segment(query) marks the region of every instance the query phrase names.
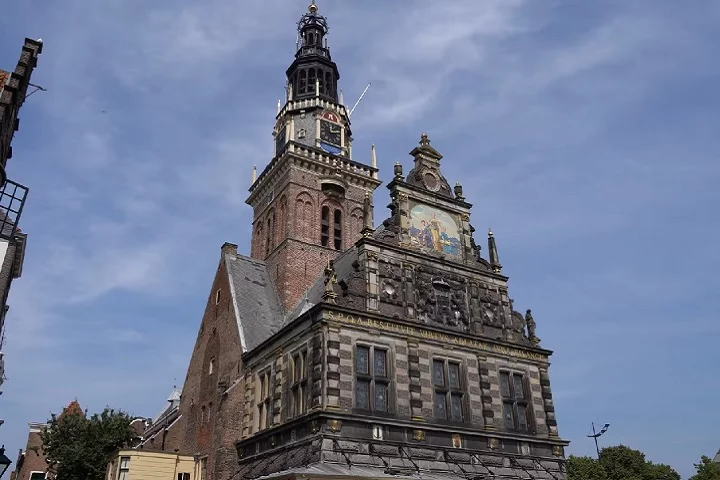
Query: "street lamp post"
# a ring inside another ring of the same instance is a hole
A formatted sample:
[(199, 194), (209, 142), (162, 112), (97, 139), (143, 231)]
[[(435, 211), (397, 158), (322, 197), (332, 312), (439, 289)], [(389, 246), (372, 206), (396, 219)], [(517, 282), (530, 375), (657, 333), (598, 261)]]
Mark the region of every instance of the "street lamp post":
[(12, 462), (4, 453), (5, 451), (4, 444), (0, 449), (0, 478), (1, 478)]
[(591, 435), (587, 435), (587, 437), (592, 438), (593, 438), (595, 443), (598, 460), (599, 460), (600, 453), (598, 443), (598, 437), (602, 436), (608, 429), (610, 425), (609, 423), (605, 423), (601, 430), (599, 430), (601, 431), (596, 433), (596, 429), (594, 423), (595, 422), (592, 422), (592, 426), (593, 434)]

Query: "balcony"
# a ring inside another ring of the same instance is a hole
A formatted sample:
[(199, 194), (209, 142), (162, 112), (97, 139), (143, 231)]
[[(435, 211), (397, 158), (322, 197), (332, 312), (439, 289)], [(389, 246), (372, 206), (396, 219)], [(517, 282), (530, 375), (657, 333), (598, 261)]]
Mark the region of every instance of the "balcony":
[(0, 191), (0, 238), (9, 242), (13, 242), (17, 233), (19, 232), (18, 225), (28, 193), (28, 188), (11, 180), (6, 180)]

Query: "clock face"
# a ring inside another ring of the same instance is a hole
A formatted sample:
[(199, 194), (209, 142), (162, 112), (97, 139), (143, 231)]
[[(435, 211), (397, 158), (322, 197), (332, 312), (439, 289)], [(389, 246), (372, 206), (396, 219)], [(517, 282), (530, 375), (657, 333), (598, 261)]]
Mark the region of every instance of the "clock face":
[(320, 120), (320, 139), (325, 142), (339, 146), (341, 145), (341, 141), (342, 129), (340, 125), (326, 120)]
[(286, 143), (286, 127), (283, 127), (277, 134), (276, 139), (275, 137), (276, 145), (276, 150), (275, 154), (277, 155), (279, 154)]
[(425, 185), (429, 190), (433, 191), (437, 191), (439, 188), (439, 182), (437, 178), (433, 173), (429, 172), (428, 172), (424, 174), (423, 180)]

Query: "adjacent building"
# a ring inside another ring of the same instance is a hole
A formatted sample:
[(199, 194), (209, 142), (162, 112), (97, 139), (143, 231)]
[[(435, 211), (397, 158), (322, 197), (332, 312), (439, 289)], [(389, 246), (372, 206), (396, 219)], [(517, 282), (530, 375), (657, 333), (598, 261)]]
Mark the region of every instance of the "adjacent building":
[[(179, 409), (182, 389), (174, 387), (165, 404), (161, 410), (153, 418), (144, 420), (144, 429), (138, 433), (139, 441), (138, 448), (146, 449), (165, 450), (167, 445), (177, 445), (177, 438), (171, 437), (168, 443), (168, 435), (177, 431), (172, 429), (175, 424), (180, 418), (180, 414)], [(135, 422), (140, 422), (141, 419), (136, 419)]]
[(32, 74), (37, 64), (38, 57), (42, 51), (42, 41), (26, 39), (18, 62), (13, 72), (0, 70), (0, 303), (0, 388), (4, 380), (4, 360), (2, 351), (5, 335), (5, 317), (8, 310), (7, 300), (12, 281), (21, 276), (27, 236), (21, 232), (18, 226), (28, 191), (27, 187), (9, 179), (6, 170), (7, 162), (13, 155), (12, 140), (20, 125), (19, 112), (27, 96)]
[(204, 478), (204, 473), (200, 469), (199, 459), (190, 455), (184, 455), (160, 451), (129, 449), (117, 451), (108, 465), (106, 480), (200, 480)]
[(13, 471), (10, 476), (11, 480), (45, 480), (48, 471), (48, 467), (45, 456), (42, 450), (42, 443), (41, 432), (48, 426), (43, 423), (31, 423), (29, 425), (29, 430), (28, 437), (25, 449), (20, 450)]
[(287, 90), (274, 124), (275, 156), (253, 181), (247, 201), (254, 211), (250, 256), (240, 255), (235, 244), (224, 244), (173, 422), (162, 424), (165, 451), (194, 452), (207, 479), (421, 478), (428, 479), (540, 478), (564, 479), (564, 449), (569, 443), (559, 435), (549, 373), (551, 352), (541, 344), (531, 310), (521, 313), (512, 300), (492, 232), (488, 232), (486, 257), (476, 239), (471, 207), (460, 184), (451, 185), (442, 172), (442, 156), (424, 133), (412, 151), (409, 169), (396, 162), (389, 185), (389, 210), (376, 225), (373, 197), (380, 183), (374, 147), (367, 162), (355, 158), (349, 115), (338, 86), (340, 74), (328, 48), (328, 23), (313, 3), (298, 24), (298, 44), (295, 58), (286, 72)]
[[(43, 450), (42, 431), (49, 426), (45, 423), (35, 423), (31, 422), (29, 425), (29, 431), (27, 443), (25, 449), (20, 450), (12, 473), (10, 477), (11, 480), (35, 480), (52, 479), (54, 476), (48, 464)], [(65, 407), (60, 415), (68, 413), (74, 415), (85, 415), (77, 400), (74, 400)]]

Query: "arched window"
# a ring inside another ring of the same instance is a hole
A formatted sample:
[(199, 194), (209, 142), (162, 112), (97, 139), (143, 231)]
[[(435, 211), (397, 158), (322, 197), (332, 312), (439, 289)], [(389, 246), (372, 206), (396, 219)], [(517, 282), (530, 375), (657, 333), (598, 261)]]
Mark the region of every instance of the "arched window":
[(332, 79), (332, 75), (330, 72), (326, 72), (325, 77), (325, 91), (328, 96), (332, 96), (334, 95)]
[(255, 240), (254, 245), (255, 243), (255, 249), (256, 253), (258, 256), (262, 255), (263, 229), (262, 225), (262, 221), (258, 221), (260, 222), (256, 230)]
[(287, 221), (286, 212), (286, 207), (287, 201), (285, 197), (283, 197), (280, 202), (280, 207), (279, 222), (280, 222), (278, 231), (279, 235), (279, 243), (285, 239), (286, 235), (286, 225)]
[(271, 215), (271, 234), (270, 238), (271, 242), (271, 250), (274, 249), (274, 248), (277, 243), (277, 236), (276, 232), (277, 228), (276, 219), (276, 213), (274, 209), (273, 208)]
[(265, 247), (265, 254), (267, 257), (272, 249), (272, 239), (273, 237), (272, 232), (273, 228), (272, 221), (272, 217), (268, 215), (267, 223), (267, 227)]
[(301, 69), (299, 73), (299, 83), (296, 94), (300, 94), (304, 93), (306, 88), (307, 88), (307, 73), (305, 69)]
[(337, 250), (341, 250), (342, 246), (342, 212), (337, 208), (334, 213), (334, 248)]
[(307, 240), (313, 238), (312, 227), (314, 223), (315, 219), (313, 213), (313, 206), (310, 201), (306, 201), (304, 211), (304, 235)]
[(315, 68), (310, 68), (308, 72), (308, 76), (307, 91), (309, 93), (313, 93), (315, 92), (316, 76), (316, 72)]
[(321, 245), (324, 247), (328, 247), (329, 243), (329, 211), (330, 211), (328, 206), (323, 206), (321, 212)]

